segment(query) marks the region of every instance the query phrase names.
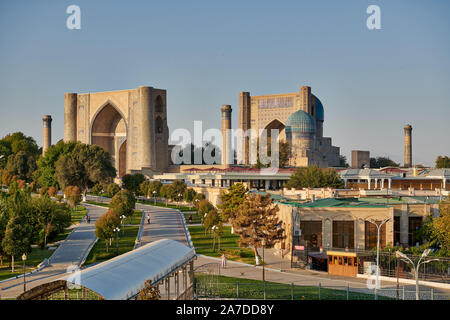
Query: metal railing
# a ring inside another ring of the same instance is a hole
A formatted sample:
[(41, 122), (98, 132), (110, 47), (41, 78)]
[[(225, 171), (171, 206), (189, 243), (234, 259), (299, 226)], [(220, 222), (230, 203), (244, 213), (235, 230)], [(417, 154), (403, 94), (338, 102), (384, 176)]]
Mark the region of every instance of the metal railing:
[[(258, 283), (249, 283), (244, 281), (228, 282), (202, 281), (197, 281), (194, 285), (195, 299), (238, 299), (295, 300), (398, 300), (416, 300), (416, 291), (404, 286), (399, 288), (382, 288), (378, 289), (358, 288), (353, 288), (349, 286), (322, 286), (320, 283), (316, 286), (305, 286), (290, 284)], [(450, 300), (450, 294), (437, 291), (432, 288), (428, 289), (420, 290), (419, 300)]]

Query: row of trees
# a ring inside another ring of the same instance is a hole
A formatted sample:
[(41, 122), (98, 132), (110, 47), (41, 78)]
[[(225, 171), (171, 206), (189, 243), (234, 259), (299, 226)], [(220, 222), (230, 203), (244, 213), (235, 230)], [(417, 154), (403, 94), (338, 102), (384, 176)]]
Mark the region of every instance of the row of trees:
[(40, 155), (41, 151), (32, 137), (27, 137), (19, 132), (7, 136), (0, 141), (0, 172), (2, 184), (8, 186), (14, 181), (23, 181), (32, 187), (33, 192), (36, 188), (56, 188), (56, 190), (63, 190), (68, 186), (75, 186), (79, 188), (84, 198), (87, 190), (99, 184), (106, 186), (112, 183), (113, 179), (116, 175), (116, 171), (112, 163), (109, 153), (99, 146), (83, 144), (79, 142), (68, 142), (60, 141), (48, 149), (43, 157)]
[(136, 200), (133, 194), (127, 190), (122, 190), (115, 194), (110, 203), (110, 209), (101, 217), (97, 220), (95, 233), (97, 238), (105, 241), (106, 246), (106, 250), (108, 253), (108, 249), (111, 245), (112, 240), (115, 234), (115, 229), (120, 227), (122, 221), (121, 217), (123, 216), (127, 218), (131, 217), (133, 215), (136, 202)]
[(3, 264), (3, 258), (7, 256), (11, 256), (12, 271), (14, 272), (14, 257), (31, 253), (31, 244), (37, 244), (43, 247), (57, 235), (70, 225), (70, 209), (68, 205), (64, 203), (59, 203), (52, 201), (49, 195), (45, 194), (40, 197), (32, 197), (30, 187), (19, 187), (16, 182), (10, 184), (8, 194), (2, 192), (0, 200), (0, 254), (1, 264)]
[(198, 213), (202, 220), (205, 228), (205, 232), (208, 231), (218, 240), (220, 250), (220, 239), (223, 233), (223, 225), (226, 223), (231, 223), (234, 233), (239, 235), (239, 245), (243, 247), (252, 247), (255, 253), (256, 263), (259, 264), (260, 256), (257, 249), (262, 247), (263, 243), (266, 248), (270, 248), (274, 246), (276, 242), (284, 239), (284, 231), (282, 224), (277, 215), (279, 209), (277, 205), (274, 205), (270, 195), (250, 194), (245, 186), (241, 183), (236, 183), (229, 187), (228, 190), (220, 195), (220, 203), (217, 208), (206, 199), (200, 200), (197, 204)]

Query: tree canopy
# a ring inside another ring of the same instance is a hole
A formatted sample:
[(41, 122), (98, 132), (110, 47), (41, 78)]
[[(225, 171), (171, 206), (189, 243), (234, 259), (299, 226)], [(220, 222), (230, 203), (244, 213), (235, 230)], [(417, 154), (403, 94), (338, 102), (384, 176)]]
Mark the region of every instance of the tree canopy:
[(386, 157), (377, 157), (375, 158), (370, 158), (370, 168), (374, 168), (391, 167), (399, 167), (400, 165), (400, 164), (393, 161), (390, 158)]
[(64, 186), (59, 185), (56, 175), (56, 163), (59, 159), (61, 157), (71, 153), (77, 144), (77, 142), (65, 142), (61, 140), (56, 143), (56, 144), (49, 147), (43, 156), (39, 158), (38, 162), (38, 181), (41, 186), (45, 186), (47, 187), (54, 186), (59, 188), (63, 188)]
[(111, 208), (113, 209), (116, 214), (117, 212), (118, 216), (120, 216), (125, 215), (123, 216), (129, 217), (133, 215), (136, 202), (136, 200), (134, 196), (130, 191), (126, 190), (122, 190), (116, 194), (112, 199), (110, 203)]
[(115, 212), (115, 210), (111, 208), (101, 217), (97, 221), (95, 225), (96, 227), (95, 233), (96, 237), (102, 240), (105, 240), (106, 245), (106, 249), (108, 252), (108, 242), (110, 243), (112, 238), (114, 237), (114, 229), (120, 226), (121, 221), (119, 217), (119, 214)]
[(344, 188), (344, 182), (340, 177), (337, 172), (329, 168), (325, 169), (318, 168), (317, 166), (311, 166), (309, 167), (303, 167), (297, 168), (295, 172), (291, 175), (290, 179), (287, 183), (287, 186), (291, 188), (301, 189), (304, 188)]
[(136, 173), (134, 174), (127, 174), (122, 177), (122, 187), (127, 190), (135, 194), (140, 194), (140, 185), (146, 180), (144, 175), (140, 173)]
[(446, 156), (438, 156), (435, 163), (436, 163), (436, 168), (450, 168), (450, 157)]
[(270, 193), (264, 196), (260, 195), (250, 194), (239, 207), (236, 217), (231, 221), (236, 234), (240, 235), (239, 244), (245, 246), (253, 246), (255, 253), (255, 257), (259, 257), (257, 249), (262, 246), (263, 238), (265, 242), (265, 247), (272, 248), (276, 242), (284, 239), (284, 231), (281, 226), (281, 222), (276, 215), (279, 210), (278, 205), (273, 205)]
[(239, 207), (245, 201), (248, 190), (244, 184), (240, 183), (235, 183), (229, 187), (227, 192), (220, 193), (220, 203), (218, 207), (221, 211), (222, 216), (224, 221), (228, 221), (235, 218), (237, 211)]
[(75, 186), (79, 187), (84, 196), (88, 189), (93, 187), (96, 183), (110, 183), (116, 175), (116, 170), (112, 164), (111, 157), (107, 151), (96, 145), (88, 145), (80, 143), (77, 143), (73, 150), (59, 158), (56, 162), (56, 178), (62, 189), (69, 185)]
[(450, 202), (442, 202), (439, 206), (440, 213), (438, 217), (434, 219), (433, 223), (433, 227), (432, 234), (441, 244), (443, 249), (450, 250)]

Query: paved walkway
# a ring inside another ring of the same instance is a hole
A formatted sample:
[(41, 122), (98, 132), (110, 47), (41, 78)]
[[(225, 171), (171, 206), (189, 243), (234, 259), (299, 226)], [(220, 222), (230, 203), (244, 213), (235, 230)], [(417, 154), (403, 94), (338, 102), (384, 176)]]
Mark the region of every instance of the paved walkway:
[[(181, 214), (176, 210), (169, 208), (157, 207), (149, 205), (137, 204), (135, 209), (144, 210), (146, 215), (141, 237), (141, 245), (144, 245), (160, 239), (170, 239), (179, 241), (188, 247), (188, 244), (182, 221)], [(147, 214), (150, 214), (150, 224), (147, 223)]]
[[(26, 286), (27, 290), (44, 283), (54, 281), (66, 273), (68, 267), (72, 265), (80, 265), (87, 256), (95, 240), (95, 221), (106, 212), (108, 208), (104, 208), (83, 204), (88, 210), (91, 220), (90, 224), (82, 222), (71, 232), (64, 242), (62, 242), (49, 259), (50, 265), (26, 277)], [(12, 298), (16, 297), (23, 292), (23, 277), (7, 281), (0, 283), (0, 296), (2, 299), (7, 298)]]
[[(349, 286), (350, 291), (360, 292), (370, 294), (374, 293), (373, 289), (368, 289), (366, 279), (355, 278), (351, 277), (329, 276), (327, 273), (300, 269), (280, 271), (272, 268), (269, 265), (265, 267), (265, 277), (266, 281), (303, 286), (318, 286), (319, 282), (323, 288), (328, 288), (344, 290)], [(203, 270), (211, 273), (218, 274), (225, 276), (258, 280), (262, 280), (262, 267), (258, 267), (242, 263), (231, 261), (227, 261), (227, 268), (221, 268), (221, 259), (199, 255), (195, 263), (196, 272)], [(381, 290), (377, 291), (381, 295), (385, 295), (396, 298), (396, 284), (392, 282), (385, 282), (381, 281)], [(450, 290), (438, 289), (434, 288), (435, 299), (450, 299)], [(415, 286), (411, 285), (400, 285), (400, 288), (405, 287), (406, 294), (405, 295), (407, 299), (415, 299)], [(420, 290), (425, 299), (430, 299), (431, 287), (419, 286)]]

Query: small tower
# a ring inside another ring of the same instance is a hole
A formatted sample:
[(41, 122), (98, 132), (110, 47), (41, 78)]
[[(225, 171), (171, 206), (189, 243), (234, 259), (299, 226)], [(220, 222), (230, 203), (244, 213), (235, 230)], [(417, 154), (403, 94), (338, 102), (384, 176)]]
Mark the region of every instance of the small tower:
[(229, 165), (233, 164), (233, 155), (231, 145), (231, 116), (232, 110), (231, 105), (224, 105), (221, 107), (222, 119), (222, 164)]
[(408, 124), (404, 127), (404, 167), (411, 167), (412, 165), (412, 126)]
[(43, 131), (42, 152), (44, 155), (46, 151), (51, 145), (51, 125), (52, 119), (50, 115), (45, 115), (43, 118)]

